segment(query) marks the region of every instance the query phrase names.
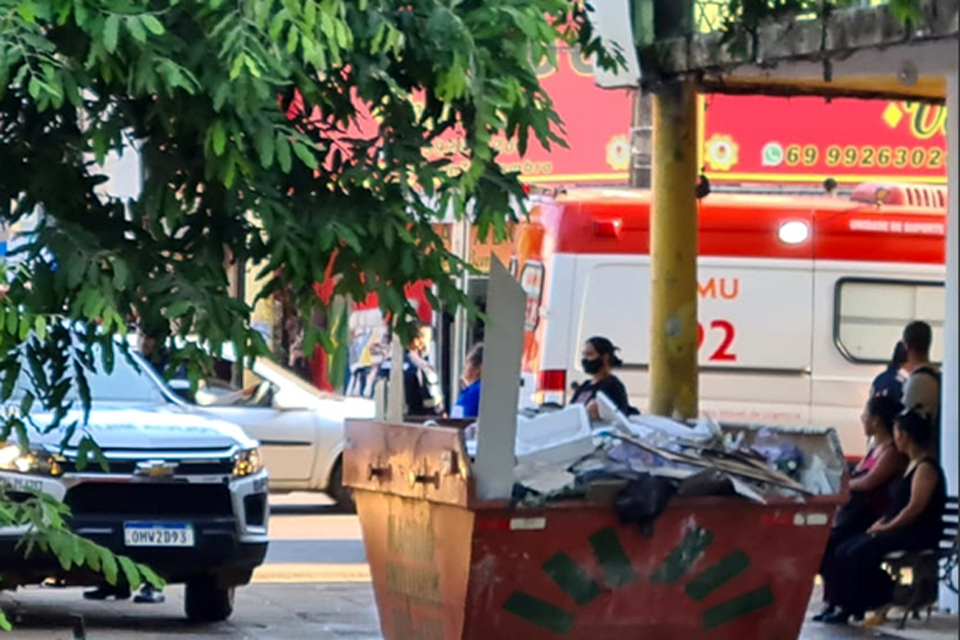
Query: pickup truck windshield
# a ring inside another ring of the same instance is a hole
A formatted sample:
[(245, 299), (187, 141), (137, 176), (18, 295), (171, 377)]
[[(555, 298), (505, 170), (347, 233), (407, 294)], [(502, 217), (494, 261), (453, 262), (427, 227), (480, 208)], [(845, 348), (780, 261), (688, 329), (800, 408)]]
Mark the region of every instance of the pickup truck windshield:
[[(115, 364), (112, 372), (108, 374), (102, 370), (101, 352), (96, 348), (95, 355), (98, 369), (95, 373), (87, 371), (87, 380), (90, 387), (92, 400), (96, 403), (107, 402), (160, 404), (168, 400), (161, 390), (161, 382), (141, 356), (137, 353), (131, 352), (131, 357), (137, 366), (133, 365), (119, 350), (115, 350)], [(27, 390), (32, 390), (33, 386), (28, 377), (26, 372), (22, 370), (12, 400), (17, 402)], [(74, 385), (66, 399), (79, 402), (79, 395)]]

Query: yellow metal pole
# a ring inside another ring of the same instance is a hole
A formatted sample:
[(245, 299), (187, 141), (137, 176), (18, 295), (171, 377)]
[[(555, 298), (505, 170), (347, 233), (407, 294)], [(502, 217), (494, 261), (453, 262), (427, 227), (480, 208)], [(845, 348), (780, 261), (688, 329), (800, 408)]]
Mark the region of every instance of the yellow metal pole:
[(651, 214), (651, 253), (652, 307), (650, 369), (650, 410), (652, 414), (684, 419), (697, 417), (698, 411), (698, 349), (697, 300), (698, 204), (696, 197), (698, 142), (697, 92), (691, 83), (670, 83), (656, 92), (653, 101), (653, 202)]

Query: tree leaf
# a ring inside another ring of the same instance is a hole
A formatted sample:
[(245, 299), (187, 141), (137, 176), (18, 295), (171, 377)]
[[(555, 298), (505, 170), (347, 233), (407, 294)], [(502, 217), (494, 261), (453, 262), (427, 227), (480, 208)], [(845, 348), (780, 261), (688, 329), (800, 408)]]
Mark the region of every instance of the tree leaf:
[(6, 323), (6, 330), (8, 334), (12, 335), (16, 335), (19, 322), (18, 314), (14, 313), (8, 313), (5, 319)]
[(261, 166), (265, 169), (269, 169), (273, 165), (275, 154), (275, 136), (272, 126), (262, 126), (257, 130), (256, 137), (256, 143), (260, 159)]
[(140, 587), (143, 581), (135, 563), (129, 558), (125, 556), (117, 556), (125, 578), (132, 590)]
[(119, 569), (116, 557), (113, 553), (106, 549), (100, 548), (100, 557), (102, 573), (108, 584), (115, 586), (118, 582), (118, 573)]
[(222, 121), (216, 121), (211, 129), (212, 139), (212, 144), (214, 152), (217, 156), (222, 156), (225, 151), (227, 139), (226, 132)]
[(47, 318), (43, 315), (37, 315), (34, 325), (34, 330), (39, 341), (43, 341), (47, 338)]
[(276, 151), (277, 157), (281, 170), (285, 173), (289, 173), (292, 167), (291, 143), (286, 137), (281, 134), (278, 134)]
[(319, 169), (319, 162), (315, 154), (304, 144), (295, 142), (293, 145), (293, 151), (301, 161), (308, 167), (313, 170)]
[(139, 16), (132, 16), (124, 19), (124, 24), (127, 30), (134, 39), (139, 43), (145, 43), (147, 39), (147, 33), (143, 23)]
[(165, 35), (166, 30), (162, 22), (153, 15), (149, 14), (145, 14), (140, 18), (143, 24), (153, 35), (160, 36)]
[(17, 8), (19, 15), (27, 22), (33, 24), (36, 19), (36, 7), (34, 3), (29, 0), (25, 0), (20, 2)]
[(105, 50), (109, 53), (115, 53), (117, 49), (119, 36), (120, 20), (118, 14), (110, 13), (105, 21), (103, 31), (103, 45)]

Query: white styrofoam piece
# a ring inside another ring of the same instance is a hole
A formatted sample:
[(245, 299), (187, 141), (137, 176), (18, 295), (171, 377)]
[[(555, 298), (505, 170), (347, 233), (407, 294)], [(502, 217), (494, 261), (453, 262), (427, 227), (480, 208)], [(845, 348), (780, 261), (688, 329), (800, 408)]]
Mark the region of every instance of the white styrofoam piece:
[(620, 413), (614, 402), (603, 392), (596, 393), (596, 398), (600, 421), (609, 424), (615, 424), (619, 422), (619, 417)]
[(584, 406), (579, 404), (569, 406), (559, 411), (548, 413), (518, 424), (516, 444), (517, 462), (534, 462), (558, 465), (568, 465), (593, 452), (595, 448), (590, 421)]
[(584, 406), (580, 404), (574, 404), (557, 411), (546, 413), (518, 423), (516, 439), (518, 452), (526, 452), (582, 437), (591, 435), (591, 425)]

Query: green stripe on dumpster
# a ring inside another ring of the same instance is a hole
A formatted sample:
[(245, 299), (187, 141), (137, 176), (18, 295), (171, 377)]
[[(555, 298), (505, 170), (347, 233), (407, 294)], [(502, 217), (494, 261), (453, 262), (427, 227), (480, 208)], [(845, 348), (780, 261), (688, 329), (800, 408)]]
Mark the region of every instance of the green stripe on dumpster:
[(774, 595), (769, 588), (765, 587), (746, 594), (707, 610), (703, 615), (703, 625), (705, 630), (710, 630), (729, 623), (755, 612), (773, 605), (775, 601)]
[(563, 609), (523, 592), (518, 591), (513, 593), (507, 600), (503, 606), (504, 610), (517, 616), (531, 623), (561, 635), (568, 633), (575, 620), (575, 616)]
[(689, 582), (685, 589), (688, 596), (695, 601), (702, 601), (711, 593), (739, 575), (750, 566), (750, 559), (742, 550), (736, 550), (725, 557), (718, 563), (706, 570)]
[(558, 553), (543, 564), (543, 570), (576, 604), (582, 606), (588, 604), (601, 594), (601, 587), (579, 566), (565, 553)]
[(651, 578), (653, 582), (671, 585), (676, 583), (694, 564), (713, 541), (714, 537), (712, 533), (699, 527), (695, 527), (689, 531), (677, 546), (670, 553), (664, 562)]
[(614, 528), (606, 528), (590, 536), (589, 541), (595, 555), (603, 571), (605, 580), (608, 586), (612, 588), (622, 587), (636, 580), (636, 576), (629, 558), (621, 544)]

